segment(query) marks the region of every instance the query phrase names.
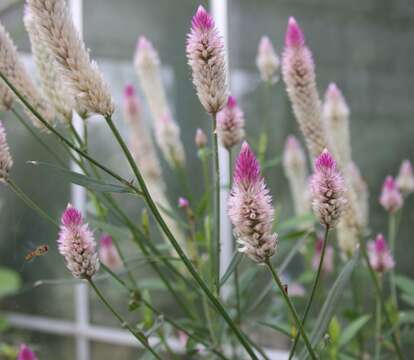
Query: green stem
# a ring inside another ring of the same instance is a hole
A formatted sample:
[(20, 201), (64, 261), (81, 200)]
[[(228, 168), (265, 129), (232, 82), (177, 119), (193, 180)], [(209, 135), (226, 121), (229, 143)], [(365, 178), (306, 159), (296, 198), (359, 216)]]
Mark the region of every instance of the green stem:
[[(327, 226), (325, 227), (324, 240), (322, 250), (318, 267), (317, 272), (315, 276), (310, 296), (306, 305), (304, 313), (302, 319), (302, 325), (304, 326), (314, 298), (319, 282), (320, 277), (322, 272), (324, 258), (327, 245), (328, 241), (329, 227)], [(295, 337), (293, 345), (289, 355), (289, 360), (293, 358), (298, 342), (300, 334), (298, 333)]]
[(114, 124), (111, 118), (107, 116), (106, 120), (111, 130), (123, 151), (135, 175), (142, 190), (144, 198), (147, 204), (164, 233), (169, 240), (191, 275), (209, 299), (212, 304), (221, 315), (233, 331), (252, 359), (257, 359), (257, 357), (242, 333), (234, 323), (226, 311), (218, 298), (213, 295), (209, 288), (186, 255), (171, 232), (152, 198), (148, 190), (145, 182), (133, 159), (133, 158), (128, 148)]
[(26, 128), (26, 130), (30, 132), (30, 133), (48, 153), (52, 155), (55, 159), (62, 167), (66, 167), (67, 165), (65, 161), (61, 159), (51, 147), (45, 142), (42, 139), (30, 125), (28, 125), (21, 115), (17, 112), (17, 110), (12, 107), (11, 111), (22, 125)]
[(214, 193), (215, 197), (214, 208), (214, 238), (216, 239), (215, 248), (216, 252), (215, 257), (215, 283), (216, 295), (219, 296), (220, 292), (220, 255), (221, 251), (220, 232), (220, 172), (219, 163), (218, 142), (218, 138), (216, 130), (216, 126), (217, 122), (216, 118), (216, 114), (212, 114), (212, 125), (213, 147), (213, 156), (214, 178)]
[[(381, 287), (377, 277), (370, 263), (369, 258), (367, 252), (365, 241), (363, 237), (361, 237), (360, 242), (361, 251), (369, 271), (376, 293), (377, 298), (380, 300), (381, 306), (382, 311), (385, 316), (385, 319), (389, 327), (392, 328), (393, 324), (390, 316), (387, 309), (383, 296)], [(404, 357), (399, 344), (398, 339), (394, 331), (391, 334), (393, 346), (397, 355), (398, 359), (403, 360)]]
[[(376, 301), (376, 325), (375, 330), (376, 328), (375, 343), (375, 355), (374, 359), (376, 360), (380, 360), (381, 346), (382, 341), (381, 340), (381, 321), (382, 323), (381, 304), (380, 300), (377, 296)], [(379, 283), (381, 284), (380, 280)]]
[[(395, 257), (395, 253), (396, 231), (396, 215), (391, 213), (389, 216), (388, 236), (388, 240), (390, 245), (390, 249), (393, 256)], [(390, 271), (390, 288), (392, 300), (394, 305), (397, 310), (398, 308), (398, 304), (396, 287), (395, 280), (395, 272), (393, 267)]]
[(294, 306), (286, 292), (282, 283), (279, 277), (273, 268), (268, 258), (265, 263), (270, 271), (276, 284), (278, 287), (295, 321), (297, 327), (305, 343), (306, 348), (307, 348), (310, 355), (313, 360), (317, 360), (318, 359), (311, 345), (307, 335), (303, 327), (296, 310)]
[(11, 178), (7, 178), (7, 183), (16, 195), (30, 208), (37, 212), (39, 216), (46, 220), (52, 224), (56, 227), (59, 228), (59, 224), (44, 211), (33, 201), (25, 194)]
[(113, 308), (93, 282), (89, 277), (87, 280), (99, 298), (102, 302), (119, 321), (122, 327), (128, 329), (131, 334), (149, 351), (150, 351), (153, 356), (157, 359), (161, 360), (160, 356), (155, 352), (149, 344), (147, 338), (142, 334), (134, 330), (118, 312)]

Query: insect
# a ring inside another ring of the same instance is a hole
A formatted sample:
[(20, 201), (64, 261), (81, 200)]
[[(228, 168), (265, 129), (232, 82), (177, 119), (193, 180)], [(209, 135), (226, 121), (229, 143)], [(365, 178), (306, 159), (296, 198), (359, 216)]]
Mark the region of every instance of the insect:
[(30, 261), (36, 257), (42, 256), (43, 255), (47, 253), (49, 249), (48, 245), (44, 244), (37, 247), (32, 251), (28, 253), (25, 257), (25, 258), (26, 261)]

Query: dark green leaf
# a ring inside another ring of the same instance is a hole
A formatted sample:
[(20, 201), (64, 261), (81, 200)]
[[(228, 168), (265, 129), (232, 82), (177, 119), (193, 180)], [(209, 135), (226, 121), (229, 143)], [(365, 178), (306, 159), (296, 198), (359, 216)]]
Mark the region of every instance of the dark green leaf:
[[(310, 342), (314, 348), (320, 341), (325, 333), (330, 322), (335, 313), (338, 309), (340, 301), (343, 299), (343, 292), (349, 281), (352, 273), (359, 260), (359, 253), (358, 251), (344, 267), (332, 286), (328, 294), (325, 302), (314, 325), (310, 338)], [(308, 359), (308, 354), (305, 348), (300, 354), (299, 359)]]
[(18, 273), (14, 271), (7, 268), (1, 267), (0, 268), (0, 298), (7, 296), (12, 295), (17, 292), (17, 291), (21, 286), (21, 279)]
[(396, 277), (395, 275), (395, 282), (398, 287), (401, 291), (411, 295), (412, 297), (414, 294), (414, 280), (411, 279), (407, 277), (401, 275), (397, 275)]
[(97, 179), (92, 178), (83, 174), (79, 173), (51, 164), (45, 162), (31, 161), (30, 160), (29, 164), (39, 166), (44, 166), (62, 176), (67, 181), (81, 186), (93, 191), (102, 192), (128, 193), (132, 192), (130, 188), (122, 185), (111, 184)]
[(243, 258), (243, 254), (236, 250), (234, 253), (230, 263), (224, 274), (220, 280), (220, 287), (224, 285), (224, 284), (234, 271), (238, 264), (240, 263)]
[(340, 348), (348, 344), (369, 321), (371, 317), (370, 315), (363, 315), (349, 324), (343, 331), (340, 337), (339, 344)]

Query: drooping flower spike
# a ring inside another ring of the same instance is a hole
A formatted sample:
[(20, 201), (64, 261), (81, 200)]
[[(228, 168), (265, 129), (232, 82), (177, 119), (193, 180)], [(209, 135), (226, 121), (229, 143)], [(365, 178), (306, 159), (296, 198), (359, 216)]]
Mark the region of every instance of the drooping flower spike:
[(279, 75), (278, 73), (280, 66), (280, 62), (279, 58), (276, 53), (270, 40), (267, 36), (262, 36), (258, 47), (258, 51), (256, 59), (256, 64), (261, 76), (262, 80), (265, 82), (272, 84), (276, 83), (279, 79)]
[(122, 265), (122, 261), (110, 235), (105, 234), (100, 237), (99, 243), (99, 258), (102, 263), (112, 270), (118, 270)]
[(382, 190), (379, 201), (386, 211), (390, 213), (394, 213), (398, 210), (403, 206), (403, 198), (401, 193), (397, 186), (396, 182), (392, 176), (387, 176), (383, 184)]
[(395, 264), (393, 257), (390, 251), (383, 235), (382, 234), (378, 234), (375, 240), (368, 243), (367, 245), (368, 251), (368, 255), (370, 264), (374, 271), (381, 273), (385, 272), (394, 268)]
[(322, 125), (322, 114), (321, 103), (316, 85), (315, 74), (315, 68), (311, 52), (305, 43), (305, 39), (302, 30), (292, 16), (289, 20), (285, 40), (285, 47), (282, 57), (282, 72), (288, 95), (290, 99), (294, 113), (305, 139), (310, 156), (313, 160), (328, 146), (325, 132)]
[(406, 195), (413, 192), (414, 190), (414, 175), (412, 165), (410, 161), (406, 159), (402, 163), (399, 170), (399, 173), (396, 180), (398, 187), (402, 193)]
[(0, 122), (0, 182), (7, 180), (9, 172), (13, 164), (13, 161), (10, 152), (9, 146), (7, 140), (6, 133), (3, 125), (1, 121)]
[(274, 218), (274, 210), (271, 203), (272, 199), (260, 173), (260, 166), (255, 156), (246, 141), (244, 142), (235, 165), (233, 186), (228, 201), (228, 210), (229, 216), (234, 227), (234, 232), (240, 246), (238, 250), (244, 253), (256, 262), (260, 263), (264, 262), (275, 253), (277, 244), (277, 234), (272, 232), (272, 226)]
[(89, 228), (88, 224), (84, 223), (81, 213), (70, 204), (69, 203), (62, 215), (59, 236), (57, 240), (59, 253), (64, 256), (67, 267), (74, 277), (87, 279), (92, 277), (99, 269), (99, 259), (96, 250), (96, 245), (93, 233)]
[(202, 6), (199, 6), (192, 20), (191, 32), (188, 34), (186, 50), (188, 63), (192, 70), (192, 78), (200, 101), (207, 112), (214, 114), (221, 110), (225, 105), (228, 97), (227, 74), (223, 39), (219, 34), (212, 17)]
[(19, 352), (17, 356), (17, 360), (38, 360), (37, 356), (36, 355), (30, 348), (30, 347), (25, 344), (21, 344), (20, 347)]
[(345, 186), (343, 178), (336, 166), (336, 162), (326, 149), (316, 158), (314, 167), (315, 169), (310, 182), (310, 188), (312, 200), (312, 207), (315, 215), (321, 224), (329, 228), (335, 227), (339, 220), (346, 206), (345, 191)]
[(229, 96), (226, 106), (217, 114), (217, 134), (223, 146), (228, 150), (239, 143), (243, 139), (245, 135), (244, 126), (244, 115), (237, 103), (235, 97)]

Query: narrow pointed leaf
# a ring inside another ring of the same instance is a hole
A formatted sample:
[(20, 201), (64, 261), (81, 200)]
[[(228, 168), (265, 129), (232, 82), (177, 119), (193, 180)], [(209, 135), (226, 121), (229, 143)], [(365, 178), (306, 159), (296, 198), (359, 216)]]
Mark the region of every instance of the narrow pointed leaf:
[(290, 328), (288, 324), (279, 322), (274, 323), (270, 323), (262, 321), (258, 321), (257, 323), (261, 325), (272, 329), (290, 338), (291, 338)]
[(340, 337), (339, 342), (339, 347), (342, 347), (348, 344), (359, 332), (369, 321), (371, 317), (370, 315), (364, 315), (351, 322), (343, 331)]
[(232, 274), (237, 266), (241, 261), (243, 257), (243, 254), (236, 250), (234, 253), (229, 265), (224, 274), (220, 280), (220, 287), (224, 285), (227, 280)]

